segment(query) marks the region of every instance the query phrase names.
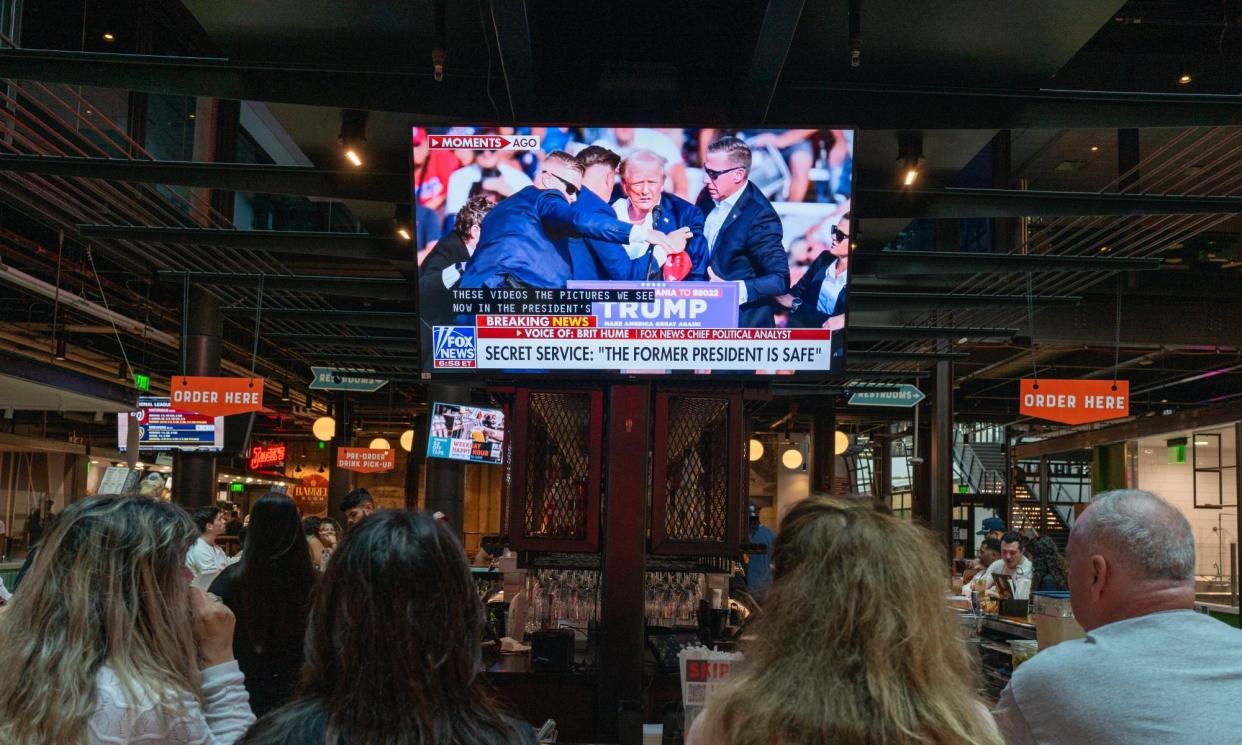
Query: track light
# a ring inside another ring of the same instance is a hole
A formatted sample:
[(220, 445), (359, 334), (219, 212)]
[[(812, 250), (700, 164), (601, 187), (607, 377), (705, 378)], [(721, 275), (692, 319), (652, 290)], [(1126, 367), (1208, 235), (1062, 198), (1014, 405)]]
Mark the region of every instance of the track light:
[(103, 40), (107, 42), (111, 42), (115, 41), (115, 35), (111, 32), (104, 32), (102, 35)]
[(67, 341), (62, 337), (57, 339), (56, 340), (54, 350), (53, 359), (57, 361), (65, 361), (67, 354)]
[(399, 238), (404, 241), (411, 241), (414, 233), (411, 216), (411, 206), (402, 204), (395, 207), (394, 218), (395, 231)]
[(124, 360), (123, 360), (118, 363), (118, 369), (116, 378), (118, 382), (132, 382), (132, 381), (128, 373), (127, 366)]
[(290, 389), (290, 385), (288, 381), (285, 381), (282, 386), (281, 397), (281, 402), (287, 402), (291, 400)]
[(1193, 76), (1188, 69), (1183, 68), (1179, 76), (1177, 81), (1179, 85), (1187, 85), (1193, 82)]
[(898, 161), (901, 167), (903, 185), (908, 187), (913, 185), (919, 176), (921, 166), (924, 161), (923, 148), (923, 137), (920, 131), (903, 131), (898, 133)]
[(354, 109), (343, 109), (341, 113), (341, 126), (338, 138), (343, 150), (344, 157), (355, 167), (361, 167), (364, 162), (363, 156), (367, 142), (366, 131), (368, 112)]

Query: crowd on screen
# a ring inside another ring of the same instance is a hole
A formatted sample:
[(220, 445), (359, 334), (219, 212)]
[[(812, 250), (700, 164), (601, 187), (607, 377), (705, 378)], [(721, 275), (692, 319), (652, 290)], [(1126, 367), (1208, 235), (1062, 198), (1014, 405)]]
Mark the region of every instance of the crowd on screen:
[[(266, 494), (251, 507), (240, 559), (226, 566), (206, 591), (195, 585), (193, 564), (214, 554), (198, 545), (223, 515), (190, 514), (178, 506), (142, 495), (88, 497), (70, 504), (41, 540), (27, 575), (0, 609), (0, 742), (30, 745), (176, 743), (190, 745), (437, 745), (535, 743), (533, 729), (498, 704), (482, 672), (481, 641), (486, 615), (459, 540), (438, 516), (405, 510), (378, 510), (366, 490), (354, 490), (342, 505), (349, 530), (339, 544), (315, 523), (315, 537), (332, 550), (317, 573), (299, 510), (285, 494)], [(944, 598), (951, 578), (937, 536), (864, 498), (812, 496), (788, 508), (771, 543), (772, 583), (741, 650), (746, 661), (685, 733), (688, 745), (847, 742), (863, 745), (1110, 745), (1209, 741), (1242, 725), (1242, 711), (1232, 704), (1242, 684), (1242, 632), (1194, 610), (1194, 541), (1190, 525), (1178, 510), (1150, 492), (1123, 490), (1098, 495), (1073, 524), (1066, 572), (1053, 548), (1035, 546), (1033, 570), (1051, 569), (1056, 584), (1068, 583), (1074, 614), (1088, 636), (1046, 649), (1021, 665), (991, 711), (976, 694), (979, 657), (965, 643)], [(1003, 555), (1018, 536), (1001, 534), (1002, 562), (1017, 567), (1021, 554)]]
[[(532, 184), (547, 154), (559, 150), (575, 155), (590, 145), (603, 146), (624, 159), (639, 149), (660, 154), (667, 164), (665, 191), (693, 203), (702, 191), (702, 164), (712, 139), (733, 133), (769, 157), (757, 176), (763, 180), (766, 194), (775, 201), (841, 203), (851, 198), (853, 130), (736, 130), (661, 128), (454, 127), (450, 128), (416, 128), (412, 135), (414, 189), (416, 198), (416, 243), (420, 265), (438, 239), (450, 233), (457, 213), (471, 196), (485, 193), (493, 202)], [(490, 133), (540, 136), (539, 151), (430, 150), (428, 134), (485, 134)]]

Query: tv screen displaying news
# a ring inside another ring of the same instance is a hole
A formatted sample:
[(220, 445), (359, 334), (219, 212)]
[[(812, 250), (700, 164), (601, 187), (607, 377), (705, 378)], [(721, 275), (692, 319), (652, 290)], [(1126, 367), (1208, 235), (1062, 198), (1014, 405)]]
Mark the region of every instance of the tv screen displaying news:
[(503, 464), (503, 448), (505, 427), (503, 410), (456, 404), (435, 402), (432, 406), (427, 452), (427, 457), (433, 457), (491, 464)]
[(824, 374), (843, 370), (851, 232), (853, 130), (821, 129), (738, 130), (600, 127), (414, 128), (411, 141), (423, 372), (433, 374), (550, 372)]
[[(222, 450), (224, 435), (223, 417), (213, 417), (172, 409), (169, 397), (140, 397), (135, 417), (139, 430), (139, 451), (182, 450), (216, 452)], [(118, 415), (118, 450), (124, 453), (127, 449), (129, 420), (128, 414), (122, 413)]]

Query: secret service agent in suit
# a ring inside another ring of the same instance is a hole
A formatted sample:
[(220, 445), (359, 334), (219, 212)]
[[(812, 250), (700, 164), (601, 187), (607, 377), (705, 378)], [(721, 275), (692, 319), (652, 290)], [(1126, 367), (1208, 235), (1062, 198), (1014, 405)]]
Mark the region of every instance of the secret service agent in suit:
[(704, 233), (709, 249), (709, 278), (713, 281), (731, 281), (739, 286), (739, 327), (774, 327), (775, 299), (789, 291), (788, 259), (782, 243), (783, 228), (779, 217), (766, 197), (747, 180), (752, 157), (750, 149), (741, 139), (725, 136), (709, 145), (704, 163), (706, 187), (696, 204), (705, 215)]
[(850, 213), (845, 213), (833, 229), (829, 248), (818, 255), (803, 276), (787, 295), (777, 298), (780, 304), (791, 311), (791, 316), (801, 327), (832, 327), (831, 319), (842, 318), (846, 310), (848, 266), (851, 222)]
[(510, 287), (563, 288), (572, 276), (572, 259), (568, 243), (570, 237), (581, 236), (617, 243), (643, 240), (670, 248), (669, 238), (658, 231), (630, 225), (600, 213), (575, 211), (572, 207), (582, 188), (583, 167), (574, 157), (562, 151), (555, 151), (547, 155), (532, 185), (501, 201), (483, 220), (480, 241), (459, 283), (462, 288), (489, 288)]
[(426, 327), (420, 337), (425, 360), (431, 357), (431, 326), (452, 324), (454, 317), (451, 308), (453, 303), (452, 290), (457, 287), (465, 267), (478, 244), (482, 220), (495, 204), (486, 195), (476, 195), (468, 200), (456, 214), (454, 227), (438, 241), (419, 267), (419, 314), (421, 323)]
[[(624, 244), (585, 238), (574, 238), (570, 240), (574, 280), (640, 281), (646, 279), (662, 279), (661, 266), (669, 256), (685, 251), (692, 234), (691, 228), (678, 226), (671, 218), (657, 222), (640, 219), (636, 221), (616, 212), (606, 201), (612, 196), (617, 169), (621, 162), (617, 154), (601, 146), (592, 145), (582, 150), (576, 157), (584, 168), (583, 189), (574, 205), (575, 210), (586, 211), (655, 229), (669, 236), (673, 251), (647, 243)], [(700, 215), (698, 243), (702, 244)], [(698, 244), (699, 253), (705, 253), (705, 248)], [(682, 202), (696, 212), (697, 208)]]

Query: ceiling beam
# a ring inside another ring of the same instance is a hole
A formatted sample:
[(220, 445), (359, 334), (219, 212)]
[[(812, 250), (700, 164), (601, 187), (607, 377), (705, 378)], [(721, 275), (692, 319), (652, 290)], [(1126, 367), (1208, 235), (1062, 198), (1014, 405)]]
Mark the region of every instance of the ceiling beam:
[(739, 119), (754, 122), (765, 122), (766, 118), (798, 26), (806, 0), (769, 0), (758, 33), (748, 72), (741, 91), (738, 112)]
[(1225, 214), (1242, 213), (1242, 197), (1227, 196), (1172, 195), (1044, 191), (977, 188), (946, 188), (938, 189), (859, 189), (854, 198), (860, 218), (999, 218), (1045, 216), (1119, 216), (1181, 214)]
[[(941, 308), (1007, 306), (1022, 306), (1028, 303), (1027, 295), (976, 295), (941, 293), (890, 292), (881, 291), (859, 291), (850, 292), (851, 312), (884, 311), (896, 309), (925, 309), (932, 310)], [(1038, 296), (1028, 299), (1036, 305), (1054, 305), (1077, 304), (1082, 298), (1078, 296)]]
[(873, 362), (934, 362), (944, 360), (962, 360), (969, 359), (969, 353), (961, 352), (913, 352), (891, 351), (847, 350), (846, 356), (850, 361), (863, 360)]
[[(263, 308), (262, 317), (274, 321), (284, 321), (310, 323), (317, 323), (396, 330), (411, 331), (419, 328), (419, 315), (413, 312), (383, 312), (306, 309), (274, 308)], [(256, 317), (256, 307), (239, 307), (223, 308), (226, 314), (234, 316)]]
[(334, 258), (352, 261), (363, 260), (378, 261), (401, 260), (412, 261), (413, 249), (407, 244), (399, 243), (396, 239), (365, 234), (300, 231), (274, 231), (147, 227), (100, 225), (78, 225), (78, 231), (84, 238), (169, 243), (202, 246), (213, 246), (244, 250), (260, 250), (275, 253)]
[(942, 275), (971, 275), (981, 273), (1035, 273), (1071, 271), (1076, 272), (1106, 272), (1156, 270), (1162, 266), (1160, 258), (1134, 258), (1032, 254), (970, 253), (907, 251), (859, 251), (851, 255), (850, 268), (856, 275), (884, 277)]
[(415, 293), (412, 284), (404, 279), (336, 277), (304, 275), (284, 275), (202, 272), (183, 272), (167, 270), (156, 271), (157, 279), (162, 282), (177, 283), (190, 282), (195, 284), (258, 287), (261, 281), (264, 289), (294, 290), (327, 295), (395, 300), (413, 300)]
[(313, 197), (403, 203), (410, 202), (411, 189), (409, 174), (401, 172), (358, 172), (327, 170), (310, 167), (265, 164), (211, 163), (180, 161), (161, 161), (33, 155), (0, 154), (0, 171), (32, 173), (48, 176), (94, 178), (117, 181), (160, 184)]
[(448, 124), (458, 121), (491, 121), (495, 116), (484, 93), (484, 75), (446, 73), (444, 82), (438, 83), (430, 72), (378, 71), (329, 67), (241, 64), (222, 58), (158, 56), (28, 49), (0, 49), (0, 77), (122, 89), (142, 92), (411, 113), (427, 124)]
[[(23, 49), (0, 49), (0, 77), (161, 93), (407, 113), (425, 124), (446, 124), (497, 119), (486, 94), (486, 75), (447, 73), (444, 83), (435, 82), (432, 74), (389, 70), (375, 71), (322, 67), (239, 64), (220, 58), (195, 58)], [(1242, 96), (1047, 90), (931, 89), (783, 80), (776, 86), (769, 110), (769, 121), (818, 122), (822, 126), (856, 127), (863, 129), (956, 129), (1095, 128), (1231, 126), (1242, 120)], [(584, 108), (579, 97), (567, 96), (541, 102), (541, 121), (581, 121), (596, 119), (635, 124), (651, 118), (641, 107), (621, 113)], [(678, 117), (720, 110), (720, 102), (687, 100)], [(721, 125), (746, 123), (739, 119)]]
[[(313, 365), (321, 361), (336, 362), (346, 362), (354, 366), (363, 366), (386, 365), (407, 368), (419, 368), (419, 359), (416, 354), (410, 355), (397, 354), (385, 355), (365, 355), (346, 353), (304, 353), (303, 356)], [(382, 377), (386, 372), (382, 370), (376, 370), (376, 377)]]
[(1162, 435), (1166, 433), (1190, 430), (1242, 421), (1242, 403), (1231, 403), (1159, 416), (1147, 416), (1112, 426), (1055, 437), (1036, 442), (1017, 445), (1014, 449), (1014, 457), (1024, 459), (1084, 449), (1100, 445)]
[(1019, 333), (1018, 329), (967, 327), (956, 328), (950, 327), (935, 327), (861, 326), (849, 325), (845, 332), (849, 341), (878, 341), (920, 339), (964, 339), (1012, 338)]
[(517, 122), (537, 120), (535, 85), (536, 78), (532, 40), (526, 0), (489, 0), (490, 18), (498, 49), (512, 121)]
[(349, 346), (406, 349), (417, 352), (419, 348), (419, 339), (415, 336), (356, 336), (320, 334), (276, 333), (269, 333), (262, 336), (270, 341), (279, 341), (282, 345), (295, 346)]
[(769, 115), (773, 121), (814, 121), (823, 126), (857, 127), (863, 129), (1054, 129), (1234, 126), (1242, 119), (1242, 95), (1175, 94), (1061, 90), (1018, 90), (957, 88), (923, 89), (894, 85), (853, 85), (846, 83), (785, 81), (777, 88)]

